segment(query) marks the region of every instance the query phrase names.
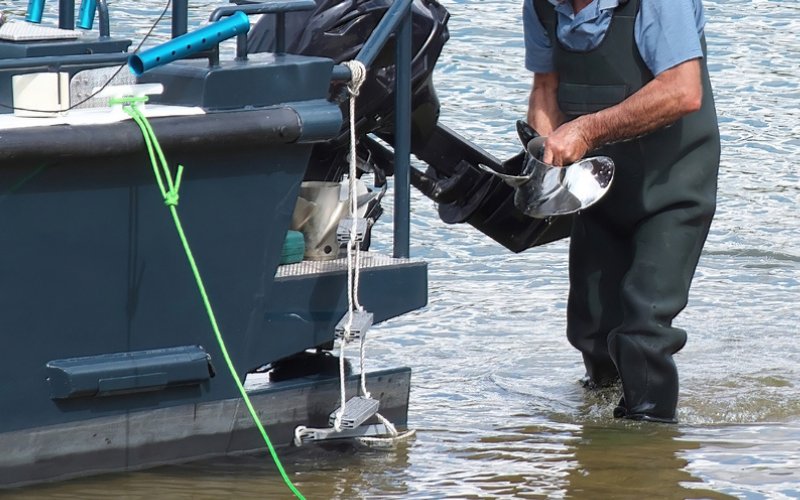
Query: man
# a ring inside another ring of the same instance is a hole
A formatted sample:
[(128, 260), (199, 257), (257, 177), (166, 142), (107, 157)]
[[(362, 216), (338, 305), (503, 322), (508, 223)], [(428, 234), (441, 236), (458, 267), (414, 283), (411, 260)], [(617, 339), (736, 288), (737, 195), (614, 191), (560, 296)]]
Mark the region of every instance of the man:
[(536, 132), (547, 137), (543, 161), (561, 166), (570, 164), (589, 154), (610, 156), (616, 164), (615, 178), (604, 200), (576, 216), (570, 242), (570, 289), (567, 314), (567, 338), (583, 354), (587, 387), (602, 387), (622, 380), (623, 397), (614, 412), (615, 417), (674, 423), (678, 396), (678, 374), (672, 356), (686, 344), (686, 332), (671, 325), (673, 320), (686, 305), (691, 281), (715, 210), (720, 136), (705, 59), (704, 18), (701, 0), (523, 0), (527, 68), (535, 73), (527, 118)]

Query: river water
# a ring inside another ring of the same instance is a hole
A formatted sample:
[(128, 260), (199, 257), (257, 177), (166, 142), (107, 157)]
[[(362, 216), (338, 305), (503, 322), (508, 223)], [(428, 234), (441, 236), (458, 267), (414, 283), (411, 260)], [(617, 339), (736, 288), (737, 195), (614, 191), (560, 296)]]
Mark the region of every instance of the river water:
[[(610, 417), (617, 393), (586, 394), (576, 381), (583, 375), (581, 360), (564, 336), (567, 283), (566, 246), (562, 241), (515, 256), (468, 226), (447, 226), (439, 221), (432, 203), (414, 192), (412, 203), (412, 255), (430, 263), (430, 298), (428, 307), (372, 328), (367, 368), (405, 365), (413, 368), (409, 425), (418, 431), (415, 440), (392, 451), (308, 448), (282, 450), (283, 462), (296, 485), (309, 498), (577, 498), (581, 499), (800, 498), (800, 311), (796, 305), (800, 278), (800, 181), (796, 161), (800, 138), (800, 9), (797, 0), (705, 0), (710, 69), (715, 91), (723, 143), (718, 212), (693, 284), (689, 307), (675, 322), (689, 332), (689, 342), (676, 358), (681, 375), (679, 426), (625, 423)], [(500, 158), (517, 152), (514, 121), (524, 116), (531, 76), (522, 68), (521, 3), (504, 0), (450, 0), (450, 38), (434, 75), (442, 103), (442, 121)], [(286, 498), (290, 496), (266, 453), (30, 488), (7, 495), (14, 498)], [(160, 11), (160, 2), (145, 0), (125, 7), (111, 3), (114, 31), (140, 38)], [(372, 248), (390, 251), (391, 199), (376, 238), (385, 237)], [(193, 2), (195, 20), (207, 15), (209, 2)], [(168, 33), (167, 22), (156, 36)]]

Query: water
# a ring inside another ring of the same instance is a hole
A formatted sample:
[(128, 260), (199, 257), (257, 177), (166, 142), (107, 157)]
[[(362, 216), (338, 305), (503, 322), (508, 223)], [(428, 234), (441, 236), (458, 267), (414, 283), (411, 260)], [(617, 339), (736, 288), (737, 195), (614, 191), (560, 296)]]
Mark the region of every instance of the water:
[[(633, 499), (656, 498), (800, 498), (800, 347), (797, 342), (800, 313), (795, 305), (800, 271), (799, 175), (795, 160), (800, 141), (800, 7), (795, 0), (706, 0), (710, 61), (723, 141), (718, 213), (694, 281), (689, 306), (675, 323), (689, 331), (689, 344), (675, 357), (682, 377), (678, 426), (645, 425), (614, 420), (610, 415), (617, 393), (586, 394), (575, 381), (583, 374), (580, 357), (564, 339), (567, 281), (566, 246), (561, 242), (514, 256), (468, 226), (446, 226), (438, 220), (432, 203), (413, 193), (412, 254), (430, 263), (430, 300), (427, 308), (375, 327), (368, 354), (368, 368), (403, 365), (414, 368), (409, 424), (419, 432), (414, 441), (394, 451), (307, 448), (282, 451), (283, 460), (297, 486), (310, 498), (610, 498)], [(451, 36), (434, 75), (443, 107), (442, 121), (502, 158), (517, 151), (513, 121), (524, 116), (531, 76), (524, 69), (519, 2), (462, 0), (448, 2)], [(287, 498), (289, 494), (265, 454), (66, 482), (14, 492), (9, 498)], [(115, 28), (139, 38), (160, 9), (159, 2), (149, 0), (111, 8)], [(211, 4), (194, 1), (193, 20), (204, 18)], [(387, 216), (376, 237), (390, 235)], [(155, 34), (162, 39), (168, 32), (167, 24)], [(389, 249), (388, 237), (377, 248)]]

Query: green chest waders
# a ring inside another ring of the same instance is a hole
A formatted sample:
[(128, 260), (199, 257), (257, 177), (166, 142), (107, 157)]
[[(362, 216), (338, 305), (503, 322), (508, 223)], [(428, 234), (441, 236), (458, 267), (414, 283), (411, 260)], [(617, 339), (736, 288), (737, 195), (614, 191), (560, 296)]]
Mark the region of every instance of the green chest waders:
[[(687, 304), (690, 285), (715, 209), (720, 149), (718, 125), (707, 68), (702, 59), (703, 100), (701, 109), (666, 127), (637, 139), (607, 146), (594, 153), (611, 156), (616, 164), (615, 181), (603, 201), (575, 217), (570, 242), (570, 289), (567, 313), (567, 334), (571, 343), (582, 353), (590, 381), (600, 386), (622, 379), (623, 399), (614, 414), (625, 418), (674, 422), (678, 395), (678, 373), (672, 357), (686, 342), (686, 331), (672, 326), (672, 321)], [(536, 10), (555, 47), (555, 64), (559, 77), (558, 102), (565, 115), (573, 117), (614, 106), (641, 88), (653, 78), (639, 54), (634, 37), (634, 23), (640, 0), (632, 0), (616, 8), (610, 28), (600, 46), (587, 52), (569, 51), (555, 37), (556, 12), (547, 0), (533, 0)]]

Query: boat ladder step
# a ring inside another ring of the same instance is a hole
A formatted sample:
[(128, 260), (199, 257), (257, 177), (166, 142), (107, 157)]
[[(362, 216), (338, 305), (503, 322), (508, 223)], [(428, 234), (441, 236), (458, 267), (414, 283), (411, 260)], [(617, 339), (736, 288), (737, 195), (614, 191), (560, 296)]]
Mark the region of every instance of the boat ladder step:
[(345, 217), (341, 219), (337, 228), (337, 241), (340, 246), (344, 246), (350, 241), (352, 233), (353, 226), (355, 223), (355, 241), (359, 242), (363, 241), (367, 231), (367, 220), (364, 218), (358, 218), (354, 219), (350, 217)]
[[(345, 314), (337, 324), (335, 328), (335, 337), (340, 340), (350, 341), (353, 340), (359, 340), (365, 336), (367, 331), (373, 324), (373, 314), (369, 312), (361, 310), (356, 310)], [(348, 333), (347, 325), (350, 314), (353, 314)]]
[[(340, 425), (341, 429), (355, 429), (362, 425), (363, 423), (376, 414), (379, 408), (379, 401), (374, 399), (368, 398), (362, 396), (358, 396), (352, 398), (346, 402)], [(338, 412), (341, 407), (339, 407), (329, 415), (329, 424), (333, 426)]]
[(379, 423), (377, 424), (363, 425), (353, 429), (343, 429), (338, 432), (332, 432), (332, 429), (305, 429), (300, 436), (300, 444), (306, 444), (323, 441), (337, 439), (347, 439), (384, 436), (390, 433), (384, 424)]

